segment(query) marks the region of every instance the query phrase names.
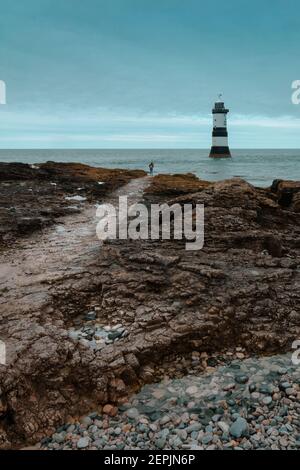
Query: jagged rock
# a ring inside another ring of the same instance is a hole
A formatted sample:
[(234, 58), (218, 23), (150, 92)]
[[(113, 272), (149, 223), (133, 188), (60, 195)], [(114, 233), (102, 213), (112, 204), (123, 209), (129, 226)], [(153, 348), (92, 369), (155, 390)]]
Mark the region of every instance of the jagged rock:
[(279, 205), (285, 208), (289, 208), (296, 212), (300, 212), (300, 182), (295, 181), (274, 180), (271, 186), (271, 191), (276, 194)]

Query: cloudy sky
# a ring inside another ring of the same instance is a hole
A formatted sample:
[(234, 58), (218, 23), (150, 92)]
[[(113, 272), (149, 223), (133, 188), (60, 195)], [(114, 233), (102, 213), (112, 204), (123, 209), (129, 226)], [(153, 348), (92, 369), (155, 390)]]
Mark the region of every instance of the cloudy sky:
[(209, 148), (211, 141), (211, 108), (216, 97), (221, 91), (230, 110), (229, 120), (230, 144), (232, 148), (300, 148), (300, 107), (291, 103), (291, 82), (300, 78), (299, 46), (300, 42), (300, 18), (297, 0), (218, 0), (212, 1), (196, 0), (0, 0), (0, 79), (7, 83), (7, 105), (0, 107), (0, 148)]

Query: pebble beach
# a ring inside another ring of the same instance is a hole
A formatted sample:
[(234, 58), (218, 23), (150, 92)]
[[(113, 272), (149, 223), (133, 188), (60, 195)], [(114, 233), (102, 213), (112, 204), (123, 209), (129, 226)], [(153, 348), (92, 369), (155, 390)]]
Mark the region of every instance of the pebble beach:
[[(291, 354), (259, 358), (250, 358), (238, 359), (244, 356), (243, 352), (230, 353), (223, 357), (210, 357), (194, 352), (188, 360), (189, 374), (175, 379), (164, 375), (161, 381), (144, 387), (126, 403), (118, 408), (110, 404), (105, 405), (101, 412), (96, 411), (61, 427), (50, 438), (46, 438), (40, 443), (43, 449), (113, 450), (146, 449), (227, 450), (243, 450), (260, 449), (283, 450), (300, 448), (300, 369), (291, 363)], [(178, 357), (174, 368), (175, 375), (181, 376), (183, 358)], [(204, 360), (207, 364), (206, 372), (198, 373)]]

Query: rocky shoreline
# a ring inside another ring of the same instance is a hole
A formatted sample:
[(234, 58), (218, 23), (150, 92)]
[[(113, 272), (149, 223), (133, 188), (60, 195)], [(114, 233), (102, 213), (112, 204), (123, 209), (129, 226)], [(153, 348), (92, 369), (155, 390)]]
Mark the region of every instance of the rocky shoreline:
[[(36, 168), (7, 163), (1, 175), (2, 208), (1, 213), (2, 240), (0, 288), (0, 337), (7, 345), (9, 364), (0, 368), (0, 447), (7, 448), (34, 444), (52, 435), (44, 444), (51, 448), (78, 447), (78, 438), (85, 439), (81, 448), (119, 446), (123, 428), (130, 425), (133, 433), (124, 446), (160, 448), (175, 448), (187, 445), (219, 448), (235, 440), (234, 448), (244, 447), (245, 442), (229, 433), (230, 440), (220, 440), (222, 417), (200, 427), (178, 441), (177, 427), (182, 430), (199, 422), (199, 412), (187, 414), (182, 428), (173, 415), (167, 423), (153, 422), (139, 412), (137, 421), (127, 421), (126, 406), (131, 396), (143, 386), (164, 378), (163, 365), (178, 373), (177, 357), (200, 356), (200, 372), (207, 373), (202, 354), (209, 357), (240, 349), (245, 356), (273, 354), (289, 351), (293, 340), (300, 338), (300, 224), (299, 215), (300, 182), (275, 181), (270, 189), (255, 188), (239, 178), (217, 183), (202, 182), (192, 175), (160, 175), (150, 180), (142, 172), (96, 169), (84, 166), (47, 163)], [(101, 247), (95, 236), (95, 204), (114, 200), (125, 193), (135, 201), (156, 202), (201, 203), (205, 205), (205, 247), (197, 252), (186, 252), (184, 241), (173, 240), (157, 241), (112, 241)], [(277, 411), (266, 403), (262, 421), (269, 421), (273, 429), (265, 447), (298, 447), (299, 383), (286, 366), (287, 371), (276, 378), (272, 377), (274, 390), (266, 395), (282, 406), (287, 404), (290, 418), (274, 422)], [(46, 223), (26, 232), (14, 229), (20, 216), (47, 218)], [(253, 446), (254, 425), (256, 409), (247, 420), (247, 436), (239, 436)], [(230, 428), (238, 418), (239, 409), (234, 406), (224, 421)], [(146, 435), (138, 442), (131, 438), (140, 431), (139, 425), (144, 425)], [(94, 410), (98, 412), (81, 424), (75, 419)], [(290, 436), (284, 446), (279, 426), (285, 426)], [(281, 388), (281, 382), (288, 382), (293, 393), (287, 396)], [(102, 429), (113, 429), (105, 442)], [(184, 366), (181, 371), (190, 378), (189, 367)], [(257, 432), (268, 435), (269, 429), (265, 426)], [(49, 207), (54, 210), (46, 217), (43, 212)], [(187, 413), (185, 403), (180, 410), (181, 415)], [(121, 428), (121, 433), (115, 436), (114, 428)], [(193, 386), (187, 377), (186, 389)], [(157, 425), (157, 432), (149, 427), (153, 423)], [(94, 445), (94, 435), (102, 441)], [(70, 205), (78, 209), (70, 214)], [(138, 406), (133, 396), (132, 408)], [(176, 356), (170, 363), (170, 352)], [(240, 418), (246, 419), (242, 409)]]
[(144, 171), (111, 170), (100, 168), (93, 168), (83, 164), (46, 162), (48, 163), (30, 165), (21, 163), (0, 163), (0, 246), (10, 247), (18, 238), (44, 228), (55, 223), (60, 217), (80, 212), (82, 208), (79, 202), (101, 200), (113, 191), (129, 182), (133, 178), (137, 178), (145, 175)]

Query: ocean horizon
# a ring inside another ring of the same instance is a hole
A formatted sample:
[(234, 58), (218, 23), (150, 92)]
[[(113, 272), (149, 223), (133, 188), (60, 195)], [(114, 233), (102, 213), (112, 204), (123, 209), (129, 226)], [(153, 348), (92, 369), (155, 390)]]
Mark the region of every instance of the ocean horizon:
[(82, 163), (94, 166), (110, 168), (142, 169), (148, 170), (149, 161), (153, 161), (155, 166), (154, 173), (195, 173), (199, 178), (210, 181), (217, 181), (234, 177), (239, 177), (256, 186), (269, 186), (274, 179), (295, 180), (300, 180), (300, 149), (231, 149), (232, 159), (209, 159), (209, 149), (0, 149), (0, 162), (19, 162), (31, 164), (49, 161)]

